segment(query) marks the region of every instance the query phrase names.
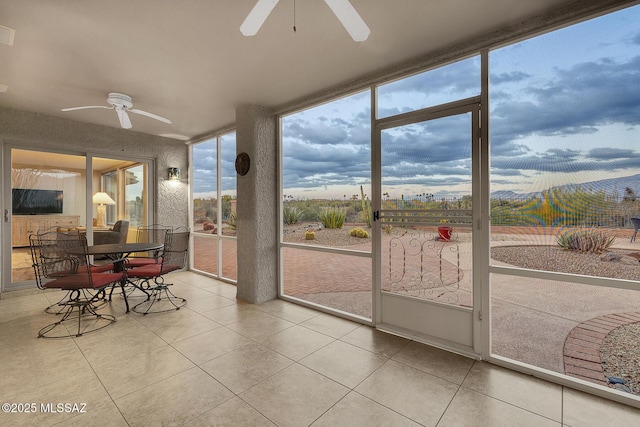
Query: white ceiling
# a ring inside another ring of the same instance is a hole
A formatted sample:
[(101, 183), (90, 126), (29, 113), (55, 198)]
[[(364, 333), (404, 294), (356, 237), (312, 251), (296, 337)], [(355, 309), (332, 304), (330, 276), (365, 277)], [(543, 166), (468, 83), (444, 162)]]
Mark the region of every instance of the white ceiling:
[(188, 139), (233, 124), (237, 106), (248, 103), (276, 108), (307, 96), (381, 71), (570, 2), (566, 0), (394, 0), (350, 0), (372, 31), (366, 42), (354, 42), (323, 0), (296, 0), (295, 16), (297, 31), (293, 32), (294, 0), (281, 0), (256, 36), (244, 38), (238, 28), (257, 0), (1, 0), (0, 5), (0, 24), (16, 30), (14, 46), (0, 44), (0, 83), (8, 86), (6, 93), (0, 93), (0, 106), (119, 128), (116, 112), (100, 109), (60, 112), (61, 108), (88, 105), (106, 105), (107, 92), (122, 92), (133, 97), (134, 107), (169, 118), (172, 125), (131, 113), (133, 131)]

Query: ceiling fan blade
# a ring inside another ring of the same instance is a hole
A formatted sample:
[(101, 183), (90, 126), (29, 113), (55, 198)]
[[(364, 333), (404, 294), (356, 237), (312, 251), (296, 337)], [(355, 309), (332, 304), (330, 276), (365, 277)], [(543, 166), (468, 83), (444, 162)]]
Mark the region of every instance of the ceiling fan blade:
[(136, 109), (129, 109), (127, 110), (133, 113), (143, 115), (163, 122), (168, 124), (172, 124), (170, 120), (160, 116), (142, 110)]
[(64, 112), (69, 111), (71, 111), (85, 109), (93, 109), (97, 108), (106, 109), (113, 109), (113, 107), (101, 106), (82, 106), (80, 107), (65, 108), (60, 110)]
[(253, 8), (240, 27), (241, 33), (245, 36), (254, 36), (259, 30), (273, 9), (280, 0), (258, 0)]
[(366, 41), (370, 33), (370, 29), (355, 9), (348, 0), (324, 0), (327, 5), (331, 8), (333, 12), (343, 25), (355, 42)]
[(127, 129), (133, 128), (129, 117), (127, 113), (124, 109), (116, 109), (117, 114), (122, 128)]

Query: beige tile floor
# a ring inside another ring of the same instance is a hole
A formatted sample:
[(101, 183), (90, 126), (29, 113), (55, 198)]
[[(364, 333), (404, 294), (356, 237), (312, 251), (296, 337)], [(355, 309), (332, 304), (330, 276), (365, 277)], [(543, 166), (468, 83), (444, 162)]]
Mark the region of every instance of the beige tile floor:
[[(36, 339), (37, 331), (53, 319), (41, 310), (58, 296), (58, 292), (4, 295), (0, 303), (0, 403), (36, 404), (35, 413), (0, 413), (0, 426), (94, 425), (107, 426), (155, 426), (159, 425), (216, 426), (571, 426), (640, 425), (640, 410), (482, 362), (476, 361), (374, 330), (368, 327), (278, 300), (255, 306), (235, 301), (235, 287), (191, 272), (173, 273), (174, 292), (190, 300), (180, 311), (145, 316), (134, 313), (124, 314), (124, 304), (119, 296), (105, 309), (117, 316), (117, 322), (106, 329), (77, 338), (60, 340)], [(40, 404), (86, 403), (85, 412), (42, 413)]]

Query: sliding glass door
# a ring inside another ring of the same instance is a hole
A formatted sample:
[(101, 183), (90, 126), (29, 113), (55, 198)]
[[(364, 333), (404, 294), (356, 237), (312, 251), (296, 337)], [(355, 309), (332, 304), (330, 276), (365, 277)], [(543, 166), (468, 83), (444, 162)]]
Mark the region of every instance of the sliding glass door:
[[(63, 230), (76, 229), (86, 234), (91, 243), (95, 232), (108, 230), (118, 220), (129, 220), (129, 231), (125, 238), (129, 240), (135, 239), (135, 231), (138, 226), (149, 223), (150, 211), (149, 190), (149, 160), (119, 159), (92, 156), (81, 153), (61, 153), (32, 149), (17, 148), (7, 145), (4, 150), (4, 160), (3, 169), (5, 186), (2, 258), (2, 291), (33, 288), (35, 284), (29, 246), (29, 235), (50, 230)], [(104, 206), (94, 202), (96, 193), (105, 193), (111, 201)], [(97, 223), (103, 208), (105, 223), (98, 227)]]

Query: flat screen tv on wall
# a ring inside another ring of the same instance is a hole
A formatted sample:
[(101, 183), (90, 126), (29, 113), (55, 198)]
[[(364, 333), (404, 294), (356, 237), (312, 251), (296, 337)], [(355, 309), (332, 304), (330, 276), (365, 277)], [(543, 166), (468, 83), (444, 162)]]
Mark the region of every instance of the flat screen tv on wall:
[(12, 214), (32, 215), (39, 214), (59, 214), (63, 213), (63, 191), (59, 190), (20, 189), (13, 188), (12, 191)]

